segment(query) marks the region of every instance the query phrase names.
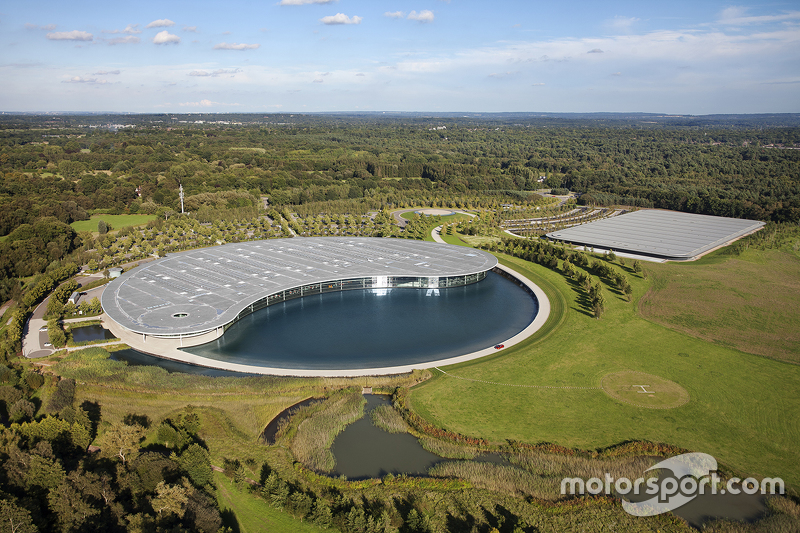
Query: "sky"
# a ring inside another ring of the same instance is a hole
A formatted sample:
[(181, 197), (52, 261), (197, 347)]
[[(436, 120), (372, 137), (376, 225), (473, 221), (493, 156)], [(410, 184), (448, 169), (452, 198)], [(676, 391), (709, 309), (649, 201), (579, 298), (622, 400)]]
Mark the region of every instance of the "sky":
[(800, 1), (770, 1), (735, 4), (703, 0), (640, 1), (440, 0), (276, 0), (176, 1), (45, 0), (0, 3), (0, 111), (49, 112), (339, 112), (364, 111), (471, 112), (646, 112), (671, 114), (800, 113)]

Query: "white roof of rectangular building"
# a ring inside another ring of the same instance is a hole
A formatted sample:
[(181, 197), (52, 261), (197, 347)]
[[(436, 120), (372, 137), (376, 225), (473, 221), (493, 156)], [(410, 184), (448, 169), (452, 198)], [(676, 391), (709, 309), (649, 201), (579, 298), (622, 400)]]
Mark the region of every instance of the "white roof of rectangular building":
[(765, 222), (661, 210), (641, 210), (549, 233), (546, 235), (551, 239), (605, 249), (638, 253), (674, 260), (687, 260), (756, 230), (763, 226)]

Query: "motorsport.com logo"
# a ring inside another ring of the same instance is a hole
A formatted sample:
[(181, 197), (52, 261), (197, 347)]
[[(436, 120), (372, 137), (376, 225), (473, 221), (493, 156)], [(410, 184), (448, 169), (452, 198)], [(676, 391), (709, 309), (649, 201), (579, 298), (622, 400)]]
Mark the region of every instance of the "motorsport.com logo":
[[(784, 481), (779, 478), (765, 478), (760, 482), (753, 478), (740, 479), (732, 478), (724, 482), (716, 475), (717, 463), (716, 458), (704, 453), (687, 453), (661, 461), (645, 472), (656, 470), (670, 470), (673, 477), (651, 477), (647, 479), (640, 477), (633, 481), (625, 477), (615, 478), (606, 472), (604, 479), (593, 477), (586, 481), (580, 478), (563, 478), (561, 484), (561, 495), (587, 494), (616, 494), (622, 497), (622, 505), (625, 511), (634, 516), (653, 516), (674, 510), (691, 501), (700, 494), (784, 494)], [(643, 501), (631, 501), (624, 498), (631, 495), (636, 496), (647, 495), (652, 497)]]

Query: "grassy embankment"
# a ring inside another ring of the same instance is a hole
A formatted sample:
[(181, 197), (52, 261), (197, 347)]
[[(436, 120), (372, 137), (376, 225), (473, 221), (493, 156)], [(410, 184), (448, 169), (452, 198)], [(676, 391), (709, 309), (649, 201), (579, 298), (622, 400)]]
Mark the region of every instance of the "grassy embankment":
[[(496, 355), (444, 369), (459, 377), (505, 384), (598, 387), (606, 374), (628, 370), (643, 372), (674, 381), (690, 393), (689, 403), (674, 409), (649, 409), (618, 402), (599, 389), (556, 389), (513, 387), (468, 381), (441, 375), (414, 388), (412, 399), (414, 409), (431, 422), (450, 431), (500, 442), (508, 438), (525, 442), (551, 442), (582, 449), (595, 449), (634, 439), (661, 442), (711, 454), (727, 466), (747, 475), (781, 477), (794, 488), (800, 487), (800, 450), (796, 447), (800, 434), (794, 415), (800, 413), (800, 366), (760, 357), (684, 334), (643, 319), (623, 296), (604, 285), (607, 311), (598, 321), (579, 303), (582, 289), (567, 281), (561, 274), (523, 260), (502, 256), (502, 262), (526, 275), (544, 289), (554, 306), (554, 316), (562, 302), (568, 310), (561, 324), (545, 324), (556, 333), (552, 335), (540, 335)], [(678, 267), (690, 275), (692, 266), (647, 264), (650, 281), (628, 272), (636, 303), (667, 270)], [(800, 315), (792, 311), (781, 323), (800, 324)], [(740, 327), (749, 329), (753, 339), (760, 326), (742, 321)], [(727, 261), (713, 256), (705, 260), (708, 265)], [(692, 303), (704, 297), (696, 295), (685, 300)], [(762, 268), (773, 268), (768, 260)]]
[(133, 227), (143, 225), (150, 221), (155, 219), (156, 215), (138, 214), (112, 215), (107, 214), (94, 214), (89, 220), (75, 221), (69, 225), (77, 232), (89, 232), (98, 233), (98, 222), (102, 220), (111, 225), (114, 231), (129, 226)]

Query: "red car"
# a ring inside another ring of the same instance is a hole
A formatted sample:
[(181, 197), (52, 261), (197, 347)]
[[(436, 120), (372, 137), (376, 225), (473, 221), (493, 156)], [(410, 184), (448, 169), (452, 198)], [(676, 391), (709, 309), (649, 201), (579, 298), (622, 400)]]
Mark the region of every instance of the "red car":
[(500, 349), (504, 348), (504, 345), (502, 344), (497, 344), (499, 345), (495, 345), (494, 348), (499, 350)]

